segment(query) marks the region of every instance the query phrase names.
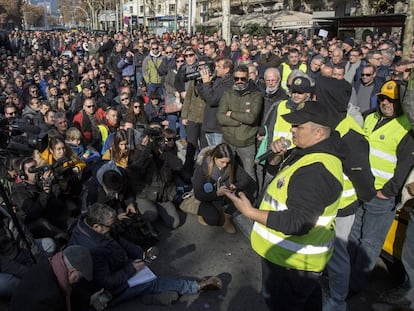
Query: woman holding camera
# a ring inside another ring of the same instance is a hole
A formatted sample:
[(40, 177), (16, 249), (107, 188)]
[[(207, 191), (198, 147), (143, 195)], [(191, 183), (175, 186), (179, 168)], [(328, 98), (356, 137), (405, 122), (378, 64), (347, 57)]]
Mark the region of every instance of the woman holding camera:
[(249, 176), (241, 166), (239, 166), (235, 160), (233, 152), (228, 144), (223, 143), (213, 147), (213, 146), (204, 148), (200, 153), (197, 160), (196, 166), (192, 180), (195, 197), (201, 202), (198, 212), (198, 219), (201, 225), (222, 226), (225, 231), (229, 233), (235, 233), (236, 230), (232, 221), (232, 213), (236, 211), (232, 202), (225, 197), (224, 192), (227, 188), (234, 191), (242, 191), (246, 193), (248, 197), (252, 198), (256, 188), (254, 181)]

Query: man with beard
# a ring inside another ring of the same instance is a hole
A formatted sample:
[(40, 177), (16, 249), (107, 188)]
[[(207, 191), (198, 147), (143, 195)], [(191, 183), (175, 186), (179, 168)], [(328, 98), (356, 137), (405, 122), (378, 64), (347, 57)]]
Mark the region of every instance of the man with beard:
[(215, 79), (211, 76), (206, 68), (200, 70), (202, 81), (202, 83), (197, 83), (197, 90), (201, 98), (206, 102), (202, 127), (202, 131), (204, 131), (208, 145), (217, 145), (222, 143), (222, 130), (216, 116), (219, 104), (224, 92), (231, 88), (234, 81), (232, 76), (233, 64), (232, 60), (225, 58), (216, 62), (215, 71)]
[(221, 98), (217, 113), (217, 121), (222, 126), (223, 134), (223, 141), (229, 144), (234, 152), (238, 155), (245, 170), (254, 181), (256, 179), (254, 160), (256, 148), (256, 139), (257, 131), (260, 119), (260, 115), (263, 107), (263, 97), (260, 91), (256, 85), (248, 80), (248, 70), (247, 66), (241, 65), (236, 68), (233, 75), (234, 81), (233, 88), (225, 92)]

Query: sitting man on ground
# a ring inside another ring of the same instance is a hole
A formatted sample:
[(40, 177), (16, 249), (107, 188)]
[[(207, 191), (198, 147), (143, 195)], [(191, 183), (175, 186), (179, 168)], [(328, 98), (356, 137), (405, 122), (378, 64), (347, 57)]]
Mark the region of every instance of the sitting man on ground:
[[(195, 294), (202, 290), (211, 289), (219, 289), (223, 286), (221, 281), (218, 277), (213, 277), (206, 280), (195, 281), (191, 280), (169, 279), (162, 277), (158, 277), (151, 281), (133, 286), (129, 285), (128, 280), (145, 267), (145, 259), (151, 257), (149, 250), (146, 252), (139, 246), (127, 241), (112, 234), (111, 228), (116, 219), (115, 211), (106, 205), (98, 203), (94, 203), (89, 209), (88, 213), (84, 218), (79, 220), (73, 231), (69, 244), (74, 245), (81, 245), (87, 248), (91, 251), (93, 263), (93, 270), (92, 285), (97, 289), (104, 288), (111, 292), (113, 299), (109, 304), (110, 307), (139, 296), (148, 295), (153, 295), (151, 301), (147, 300), (150, 296), (146, 296), (143, 302), (156, 303), (165, 305), (169, 305), (180, 297), (178, 295)], [(158, 301), (155, 297), (159, 297)]]

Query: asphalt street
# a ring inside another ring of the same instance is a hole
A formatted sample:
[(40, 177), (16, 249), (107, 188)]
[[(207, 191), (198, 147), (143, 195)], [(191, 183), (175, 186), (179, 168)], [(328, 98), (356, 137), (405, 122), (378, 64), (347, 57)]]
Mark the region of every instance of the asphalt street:
[[(187, 215), (185, 223), (176, 230), (170, 231), (161, 228), (162, 234), (161, 242), (157, 245), (160, 249), (160, 255), (156, 262), (151, 263), (151, 267), (156, 274), (165, 276), (197, 278), (219, 275), (223, 280), (224, 285), (222, 290), (203, 292), (195, 296), (183, 296), (179, 302), (169, 307), (142, 305), (138, 299), (111, 309), (112, 311), (159, 310), (182, 310), (241, 311), (248, 310), (263, 311), (267, 310), (260, 295), (261, 277), (260, 258), (251, 250), (250, 243), (240, 229), (235, 235), (227, 234), (222, 228), (212, 227), (206, 227), (199, 224), (195, 215)], [(348, 310), (353, 311), (362, 311), (371, 310), (371, 305), (377, 301), (383, 292), (394, 287), (400, 280), (395, 272), (390, 273), (386, 264), (380, 258), (373, 273), (370, 287), (364, 292), (351, 298), (348, 303)], [(325, 295), (327, 290), (327, 276), (322, 276), (322, 283)]]
[[(199, 224), (195, 215), (186, 215), (185, 223), (180, 227), (171, 231), (160, 225), (157, 227), (161, 232), (161, 240), (157, 245), (160, 250), (159, 258), (150, 264), (151, 269), (159, 276), (164, 276), (197, 279), (218, 275), (223, 281), (223, 289), (216, 291), (205, 291), (197, 295), (189, 296), (184, 296), (176, 303), (169, 307), (165, 307), (157, 305), (143, 305), (137, 298), (109, 310), (113, 311), (150, 311), (169, 310), (182, 311), (186, 310), (203, 311), (267, 311), (260, 294), (261, 278), (260, 258), (252, 251), (249, 241), (240, 229), (233, 235), (227, 233), (220, 227), (206, 227)], [(348, 302), (348, 311), (362, 311), (371, 310), (371, 305), (378, 301), (381, 294), (397, 285), (400, 274), (388, 270), (388, 266), (380, 258), (374, 271), (369, 289), (364, 292), (353, 297)], [(327, 288), (327, 276), (322, 276), (322, 283), (325, 295)], [(6, 304), (3, 300), (0, 304), (0, 311), (7, 310)]]

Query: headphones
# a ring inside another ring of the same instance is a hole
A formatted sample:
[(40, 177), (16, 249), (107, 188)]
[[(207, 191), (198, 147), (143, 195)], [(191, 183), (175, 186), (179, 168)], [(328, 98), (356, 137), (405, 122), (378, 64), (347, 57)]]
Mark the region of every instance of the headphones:
[(27, 180), (28, 178), (28, 177), (24, 169), (24, 168), (26, 164), (34, 161), (35, 160), (31, 157), (25, 157), (27, 158), (23, 158), (19, 166), (19, 170), (18, 175), (19, 173), (19, 179), (23, 181)]

